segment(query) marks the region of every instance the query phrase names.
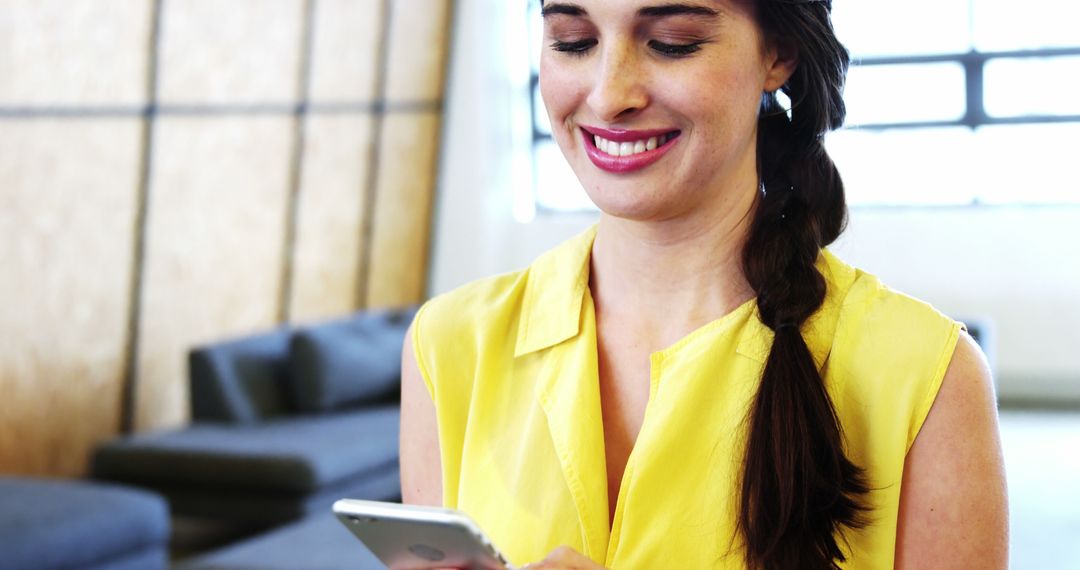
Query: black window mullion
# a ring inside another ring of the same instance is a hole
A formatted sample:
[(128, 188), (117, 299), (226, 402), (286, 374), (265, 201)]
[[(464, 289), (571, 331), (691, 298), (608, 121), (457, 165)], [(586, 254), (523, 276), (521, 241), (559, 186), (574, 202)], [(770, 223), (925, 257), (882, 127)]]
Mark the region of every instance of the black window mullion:
[(986, 113), (984, 105), (984, 70), (987, 56), (971, 50), (962, 60), (966, 78), (966, 111), (962, 123), (973, 129), (988, 123), (989, 118)]

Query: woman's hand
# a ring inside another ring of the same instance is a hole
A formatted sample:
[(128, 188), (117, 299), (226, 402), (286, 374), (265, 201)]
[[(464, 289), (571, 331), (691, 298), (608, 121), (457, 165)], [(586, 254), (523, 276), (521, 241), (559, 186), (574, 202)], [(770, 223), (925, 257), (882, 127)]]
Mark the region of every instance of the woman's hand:
[(528, 564), (519, 570), (604, 570), (604, 567), (597, 564), (588, 558), (569, 547), (565, 546), (561, 546), (552, 551), (546, 558), (538, 562)]

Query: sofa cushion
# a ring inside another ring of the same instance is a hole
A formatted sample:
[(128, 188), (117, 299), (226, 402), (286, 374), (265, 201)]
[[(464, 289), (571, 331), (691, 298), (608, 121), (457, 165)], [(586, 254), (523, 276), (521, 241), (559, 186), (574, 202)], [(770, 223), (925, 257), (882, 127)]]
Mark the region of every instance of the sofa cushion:
[(321, 488), (315, 492), (307, 494), (227, 487), (192, 486), (181, 482), (154, 485), (154, 490), (165, 496), (177, 515), (229, 521), (253, 528), (277, 525), (315, 514), (330, 512), (333, 502), (344, 497), (380, 501), (399, 501), (401, 497), (400, 475), (398, 463), (386, 464), (382, 469), (372, 470)]
[(282, 493), (306, 494), (338, 481), (397, 464), (399, 408), (396, 404), (357, 411), (309, 416), (283, 417), (243, 426), (207, 423), (196, 423), (187, 428), (169, 432), (143, 433), (111, 441), (98, 448), (91, 463), (95, 478), (156, 485), (181, 483), (187, 486), (217, 486), (226, 489), (264, 490)]
[(196, 420), (228, 421), (242, 423), (250, 423), (294, 410), (286, 384), (288, 380), (288, 359), (290, 331), (281, 328), (271, 332), (229, 341), (219, 342), (194, 349), (189, 355), (192, 418)]
[(134, 557), (141, 561), (141, 568), (165, 568), (167, 555), (166, 548), (169, 534), (169, 514), (165, 501), (155, 494), (108, 484), (49, 479), (0, 478), (0, 566), (20, 569), (109, 567)]
[(301, 412), (319, 412), (356, 406), (385, 398), (398, 393), (400, 382), (400, 358), (403, 339), (415, 309), (403, 309), (361, 313), (349, 318), (329, 322), (296, 330), (291, 340), (289, 365), (293, 400)]
[(238, 543), (227, 546), (181, 563), (177, 570), (243, 570), (257, 568), (264, 570), (293, 570), (299, 568), (317, 568), (321, 570), (348, 570), (386, 567), (330, 513), (326, 512)]
[(155, 546), (148, 547), (111, 559), (87, 566), (79, 566), (78, 570), (147, 570), (171, 568), (167, 543)]

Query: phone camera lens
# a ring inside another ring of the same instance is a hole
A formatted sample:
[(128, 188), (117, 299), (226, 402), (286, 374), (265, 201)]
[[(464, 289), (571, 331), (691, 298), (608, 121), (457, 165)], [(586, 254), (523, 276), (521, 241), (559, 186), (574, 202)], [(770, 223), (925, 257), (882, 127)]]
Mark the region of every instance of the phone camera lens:
[(408, 547), (408, 550), (417, 556), (428, 561), (437, 562), (443, 560), (445, 557), (445, 553), (438, 549), (424, 544), (415, 544)]

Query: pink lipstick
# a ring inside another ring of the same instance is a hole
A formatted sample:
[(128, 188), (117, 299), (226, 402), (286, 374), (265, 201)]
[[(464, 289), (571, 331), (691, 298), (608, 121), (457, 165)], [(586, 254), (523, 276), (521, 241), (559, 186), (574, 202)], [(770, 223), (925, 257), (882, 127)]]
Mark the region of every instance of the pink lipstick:
[(627, 173), (643, 169), (660, 159), (679, 139), (680, 131), (668, 129), (632, 130), (615, 130), (589, 126), (581, 128), (586, 153), (592, 162), (600, 169), (614, 173)]

